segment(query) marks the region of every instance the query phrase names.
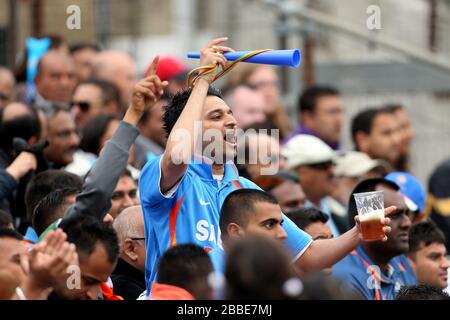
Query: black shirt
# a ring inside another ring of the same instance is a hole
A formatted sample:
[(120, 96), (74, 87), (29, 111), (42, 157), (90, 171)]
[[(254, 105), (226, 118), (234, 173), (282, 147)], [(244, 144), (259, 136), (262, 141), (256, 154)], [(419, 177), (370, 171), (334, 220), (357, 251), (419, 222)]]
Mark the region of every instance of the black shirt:
[(119, 258), (116, 267), (111, 276), (113, 284), (113, 291), (115, 295), (121, 296), (126, 300), (136, 300), (140, 295), (146, 289), (145, 282), (145, 278), (144, 273), (127, 263), (123, 259)]

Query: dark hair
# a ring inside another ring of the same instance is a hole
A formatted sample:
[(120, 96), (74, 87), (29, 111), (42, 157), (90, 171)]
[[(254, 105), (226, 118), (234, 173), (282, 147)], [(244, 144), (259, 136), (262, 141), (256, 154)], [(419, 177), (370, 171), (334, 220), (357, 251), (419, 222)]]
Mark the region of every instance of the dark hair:
[(117, 261), (119, 254), (119, 247), (117, 235), (113, 228), (99, 219), (88, 215), (76, 215), (67, 219), (63, 219), (59, 226), (67, 235), (67, 241), (71, 243), (75, 244), (78, 255), (83, 254), (89, 256), (95, 250), (97, 245), (99, 244), (103, 245), (108, 255), (109, 262), (113, 264)]
[(375, 118), (381, 114), (391, 114), (393, 113), (385, 108), (370, 108), (362, 111), (353, 117), (351, 125), (351, 129), (352, 139), (354, 144), (355, 150), (359, 151), (359, 147), (357, 143), (356, 137), (358, 132), (362, 132), (369, 136), (371, 133), (375, 119)]
[[(139, 120), (140, 125), (141, 124), (145, 124), (146, 123), (154, 108), (155, 107), (151, 107), (150, 110), (145, 111), (142, 116)], [(161, 96), (159, 100), (163, 100), (170, 101), (171, 98), (169, 94), (165, 92), (164, 92), (162, 96)], [(163, 110), (167, 107), (165, 106), (164, 105)]]
[(116, 85), (115, 85), (111, 82), (105, 80), (97, 79), (90, 79), (81, 82), (76, 86), (78, 87), (82, 85), (92, 85), (97, 87), (100, 89), (102, 98), (102, 104), (105, 105), (112, 102), (116, 102), (120, 107), (121, 100), (120, 96), (120, 92)]
[(320, 210), (316, 208), (298, 208), (300, 209), (295, 209), (291, 211), (286, 214), (288, 218), (294, 222), (297, 226), (303, 230), (313, 223), (318, 222), (326, 223), (329, 219), (327, 215)]
[(9, 228), (9, 225), (13, 223), (12, 217), (10, 213), (0, 209), (0, 228)]
[(445, 292), (441, 289), (435, 288), (425, 284), (417, 284), (419, 285), (403, 286), (395, 298), (395, 300), (450, 300), (450, 296)]
[(32, 220), (32, 226), (38, 235), (40, 235), (44, 232), (47, 227), (58, 219), (63, 217), (65, 212), (71, 203), (67, 202), (67, 197), (78, 194), (80, 190), (72, 188), (66, 188), (62, 189), (58, 189), (51, 192), (38, 202), (33, 211)]
[(94, 51), (99, 52), (101, 51), (101, 49), (99, 45), (93, 43), (81, 42), (80, 43), (76, 43), (70, 46), (69, 50), (72, 55), (78, 51), (86, 49), (90, 49)]
[(71, 188), (81, 191), (83, 183), (80, 177), (68, 172), (61, 170), (50, 169), (39, 173), (31, 179), (27, 186), (25, 194), (25, 202), (28, 220), (30, 220), (34, 209), (38, 202), (48, 194), (56, 189)]
[(405, 108), (400, 104), (387, 104), (382, 107), (387, 111), (391, 113), (394, 113), (398, 111), (399, 110), (401, 110)]
[[(164, 123), (164, 129), (167, 137), (168, 137), (172, 129), (177, 121), (183, 110), (189, 98), (191, 93), (191, 89), (185, 89), (177, 92), (171, 99), (168, 105), (164, 109), (163, 121)], [(207, 96), (214, 96), (224, 99), (220, 91), (214, 87), (209, 86)]]
[(83, 151), (92, 153), (99, 156), (100, 150), (100, 142), (102, 137), (106, 131), (109, 125), (113, 121), (118, 121), (115, 115), (107, 114), (99, 115), (88, 121), (82, 131), (82, 136), (80, 144), (80, 147)]
[(274, 196), (266, 192), (256, 189), (240, 189), (230, 193), (225, 199), (221, 208), (220, 217), (220, 227), (223, 239), (227, 238), (226, 230), (228, 225), (231, 223), (235, 223), (243, 226), (247, 225), (248, 215), (254, 211), (255, 204), (259, 202), (263, 202), (277, 205), (278, 203)]
[(418, 223), (412, 226), (409, 231), (409, 254), (412, 254), (420, 250), (422, 245), (427, 246), (433, 243), (445, 244), (445, 235), (434, 222), (430, 220), (426, 220)]
[(16, 118), (3, 122), (3, 110), (0, 114), (1, 115), (0, 119), (0, 147), (10, 152), (13, 148), (13, 139), (17, 137), (23, 139), (27, 141), (33, 137), (39, 138), (41, 134), (41, 126), (38, 114), (36, 109), (29, 108), (31, 114), (20, 116)]
[(125, 176), (129, 177), (133, 179), (133, 177), (131, 171), (128, 169), (126, 168), (121, 172), (120, 177), (121, 178)]
[(23, 240), (23, 236), (18, 232), (9, 228), (0, 228), (0, 239), (5, 238), (10, 238), (18, 240)]
[(225, 271), (226, 282), (225, 293), (225, 298), (231, 300), (264, 300), (297, 298), (291, 296), (284, 290), (284, 286), (288, 280), (294, 277), (294, 274), (289, 256), (280, 243), (266, 237), (249, 236), (238, 240), (231, 246), (227, 254), (227, 259)]
[(183, 288), (189, 292), (198, 299), (203, 299), (207, 298), (207, 294), (200, 292), (198, 292), (197, 285), (200, 281), (207, 281), (207, 277), (214, 270), (209, 256), (204, 249), (197, 245), (193, 244), (181, 244), (170, 248), (160, 257), (158, 265), (157, 281), (158, 283), (171, 285)]
[(399, 186), (393, 182), (382, 178), (374, 178), (368, 179), (362, 181), (355, 187), (350, 195), (348, 206), (348, 213), (347, 211), (348, 219), (348, 223), (350, 228), (355, 225), (354, 217), (358, 214), (355, 200), (353, 194), (356, 193), (369, 192), (374, 191), (378, 185), (383, 185), (396, 191), (399, 191)]
[(301, 113), (306, 111), (309, 112), (314, 113), (316, 108), (317, 102), (321, 97), (328, 96), (334, 96), (339, 95), (339, 91), (335, 88), (328, 86), (315, 85), (310, 87), (303, 92), (299, 98), (298, 105), (299, 103), (299, 112)]

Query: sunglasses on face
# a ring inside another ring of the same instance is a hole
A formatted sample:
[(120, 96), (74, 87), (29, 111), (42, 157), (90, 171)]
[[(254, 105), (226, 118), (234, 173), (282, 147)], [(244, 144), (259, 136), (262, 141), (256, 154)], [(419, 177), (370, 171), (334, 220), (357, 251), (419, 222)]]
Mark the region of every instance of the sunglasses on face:
[(78, 106), (82, 112), (87, 112), (90, 108), (90, 103), (88, 102), (78, 102), (72, 101), (70, 104), (70, 108), (73, 108), (74, 106)]

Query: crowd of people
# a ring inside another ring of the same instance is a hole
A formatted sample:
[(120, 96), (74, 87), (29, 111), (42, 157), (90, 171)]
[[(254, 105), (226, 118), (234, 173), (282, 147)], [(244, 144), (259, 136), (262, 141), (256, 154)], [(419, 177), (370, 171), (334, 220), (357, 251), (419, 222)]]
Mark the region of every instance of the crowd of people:
[[(282, 102), (276, 70), (273, 66), (243, 63), (228, 74), (223, 88), (214, 88), (215, 73), (201, 72), (187, 85), (188, 68), (174, 56), (155, 57), (141, 78), (134, 60), (123, 52), (103, 50), (95, 44), (68, 44), (60, 37), (49, 37), (51, 44), (37, 64), (36, 75), (31, 83), (25, 81), (23, 65), (15, 71), (0, 66), (0, 300), (58, 299), (152, 300), (267, 299), (353, 299), (382, 300), (447, 299), (450, 238), (450, 159), (438, 166), (425, 187), (410, 171), (409, 161), (414, 130), (406, 108), (400, 104), (374, 106), (363, 110), (351, 119), (345, 119), (342, 96), (335, 86), (315, 85), (305, 89), (298, 99), (298, 121), (290, 119)], [(384, 238), (378, 241), (364, 241), (354, 193), (382, 191), (384, 195), (384, 215), (379, 222)], [(228, 62), (223, 53), (234, 50), (224, 45), (227, 38), (217, 38), (201, 50), (199, 65), (225, 67)], [(341, 142), (344, 121), (351, 121), (352, 150), (343, 150)]]

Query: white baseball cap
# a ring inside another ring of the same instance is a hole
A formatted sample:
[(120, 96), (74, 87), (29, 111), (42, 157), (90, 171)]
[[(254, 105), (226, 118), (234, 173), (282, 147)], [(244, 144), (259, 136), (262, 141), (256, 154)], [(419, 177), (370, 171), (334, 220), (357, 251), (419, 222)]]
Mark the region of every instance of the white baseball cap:
[(351, 151), (343, 155), (336, 158), (335, 176), (350, 177), (359, 177), (378, 167), (388, 168), (388, 163), (380, 159), (371, 159), (366, 153), (355, 151)]
[(336, 154), (328, 145), (318, 138), (312, 135), (300, 134), (289, 140), (283, 147), (281, 153), (286, 159), (286, 169), (292, 169), (304, 165), (318, 164), (335, 160)]

